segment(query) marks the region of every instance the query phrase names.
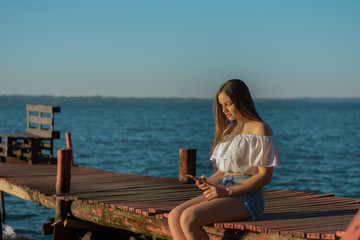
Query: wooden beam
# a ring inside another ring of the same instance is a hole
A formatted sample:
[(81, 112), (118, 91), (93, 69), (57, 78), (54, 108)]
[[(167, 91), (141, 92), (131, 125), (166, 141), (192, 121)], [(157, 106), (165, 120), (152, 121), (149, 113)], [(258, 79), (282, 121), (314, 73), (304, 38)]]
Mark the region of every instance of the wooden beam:
[[(72, 150), (67, 148), (63, 148), (58, 150), (57, 172), (56, 191), (56, 195), (58, 195), (70, 192), (71, 174), (71, 154)], [(66, 228), (63, 224), (66, 219), (67, 219), (69, 210), (69, 202), (60, 199), (57, 196), (56, 201), (55, 215), (54, 232), (53, 239), (56, 240), (71, 239), (71, 236), (76, 232), (70, 228)]]
[(57, 172), (56, 193), (57, 194), (69, 193), (70, 192), (71, 172), (71, 149), (65, 148), (67, 149), (63, 148), (58, 150), (58, 159)]
[(1, 206), (0, 211), (0, 240), (3, 240), (3, 235), (2, 231), (5, 217), (5, 209), (4, 204), (5, 204), (4, 202), (3, 191), (0, 191), (0, 202)]
[(190, 179), (185, 175), (196, 175), (196, 149), (179, 149), (179, 181), (183, 183), (189, 183), (194, 181)]
[(53, 123), (53, 119), (44, 117), (41, 117), (28, 115), (26, 121), (27, 119), (27, 122), (35, 123), (41, 125), (41, 124), (44, 125), (52, 125)]
[[(0, 223), (4, 223), (5, 217), (6, 216), (5, 213), (5, 206), (4, 195), (3, 191), (0, 191), (0, 206), (1, 204), (0, 209)], [(0, 229), (2, 229), (1, 227)]]
[(41, 194), (39, 191), (33, 190), (29, 188), (20, 186), (3, 181), (0, 181), (0, 191), (3, 191), (20, 198), (26, 200), (34, 202), (42, 205), (46, 207), (46, 208), (55, 209), (55, 195), (49, 195)]
[(3, 230), (2, 224), (2, 220), (0, 220), (0, 240), (3, 240), (3, 233), (2, 228)]
[(109, 227), (101, 225), (96, 224), (91, 222), (85, 221), (78, 219), (71, 218), (67, 218), (64, 222), (64, 227), (72, 228), (77, 229), (91, 231), (110, 231), (114, 229), (114, 228)]
[(119, 209), (115, 209), (104, 206), (98, 205), (90, 205), (81, 201), (72, 201), (70, 208), (71, 214), (75, 217), (81, 219), (85, 221), (93, 222), (100, 225), (107, 226), (113, 228), (123, 229), (134, 232), (139, 233), (150, 235), (154, 235), (163, 238), (170, 238), (171, 236), (166, 219), (158, 219), (154, 216), (146, 216), (132, 212)]
[(26, 131), (26, 133), (35, 135), (39, 137), (45, 138), (49, 138), (58, 139), (60, 138), (60, 131), (40, 130), (42, 129), (34, 128), (27, 128)]
[[(72, 201), (70, 208), (71, 213), (74, 217), (108, 227), (122, 229), (137, 233), (168, 239), (172, 239), (168, 225), (167, 218), (158, 218), (155, 216), (145, 216), (137, 213), (116, 208), (111, 208), (97, 204), (93, 205), (80, 201)], [(255, 232), (248, 230), (228, 229), (216, 228), (207, 226), (203, 228), (209, 234), (210, 240), (220, 240), (224, 239), (231, 240), (256, 240), (260, 239), (267, 240), (304, 240), (304, 238), (298, 237), (290, 237), (264, 233)]]
[[(71, 149), (64, 149), (64, 148), (58, 150), (57, 176), (56, 189), (56, 194), (59, 195), (65, 193), (69, 193), (70, 191), (71, 175)], [(67, 218), (68, 210), (68, 202), (65, 201), (58, 198), (56, 199), (55, 220), (56, 221), (60, 220), (63, 221)]]
[(48, 222), (43, 224), (42, 225), (42, 235), (52, 235), (54, 233), (54, 229), (53, 222)]
[(58, 106), (42, 105), (26, 104), (26, 111), (38, 112), (42, 112), (51, 113), (60, 112), (60, 107)]
[(67, 148), (71, 149), (72, 150), (71, 157), (71, 165), (74, 166), (75, 166), (74, 162), (73, 153), (72, 141), (71, 137), (71, 133), (67, 133), (69, 132), (65, 133), (66, 139)]

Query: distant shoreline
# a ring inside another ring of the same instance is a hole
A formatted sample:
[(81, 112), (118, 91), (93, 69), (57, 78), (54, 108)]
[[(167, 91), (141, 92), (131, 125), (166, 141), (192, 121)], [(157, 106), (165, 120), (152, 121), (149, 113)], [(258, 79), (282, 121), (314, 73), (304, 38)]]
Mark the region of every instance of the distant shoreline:
[[(37, 96), (23, 95), (0, 95), (0, 103), (20, 103), (43, 104), (48, 104), (71, 103), (126, 103), (135, 102), (139, 103), (144, 102), (151, 102), (158, 103), (162, 102), (173, 103), (208, 103), (213, 101), (213, 99), (188, 98), (168, 97), (170, 98), (162, 97), (115, 97), (91, 96), (85, 96), (87, 97), (79, 96), (75, 97), (71, 96), (59, 96), (41, 95)], [(254, 98), (254, 102), (360, 102), (360, 98), (327, 98), (323, 97), (317, 98), (307, 97), (309, 98), (303, 97), (305, 98)]]

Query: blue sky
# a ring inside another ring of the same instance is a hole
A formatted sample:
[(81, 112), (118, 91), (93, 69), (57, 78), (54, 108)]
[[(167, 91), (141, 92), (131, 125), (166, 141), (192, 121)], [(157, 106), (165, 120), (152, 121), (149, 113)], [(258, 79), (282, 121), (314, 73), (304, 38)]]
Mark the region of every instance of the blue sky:
[(86, 0), (59, 1), (37, 0), (0, 0), (0, 95), (22, 94), (31, 95), (75, 96), (158, 97), (181, 97), (212, 98), (221, 83), (231, 78), (240, 78), (246, 82), (255, 98), (334, 97), (360, 97), (360, 1), (304, 0), (270, 1), (216, 0), (100, 0), (96, 1)]

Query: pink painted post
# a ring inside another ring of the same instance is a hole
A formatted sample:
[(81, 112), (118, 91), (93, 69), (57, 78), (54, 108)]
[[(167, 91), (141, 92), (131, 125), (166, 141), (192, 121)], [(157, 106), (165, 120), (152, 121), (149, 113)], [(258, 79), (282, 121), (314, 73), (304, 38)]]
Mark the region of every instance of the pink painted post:
[[(67, 149), (61, 148), (63, 149), (59, 149), (57, 154), (58, 156), (57, 175), (56, 190), (56, 194), (59, 195), (65, 193), (69, 193), (70, 191), (71, 173), (71, 149)], [(56, 199), (55, 220), (56, 221), (60, 220), (63, 221), (66, 219), (67, 215), (67, 202), (63, 201), (59, 199)]]
[(187, 178), (186, 174), (192, 175), (196, 175), (196, 149), (179, 149), (179, 181), (183, 183), (188, 183), (193, 182), (192, 180)]
[(74, 161), (73, 154), (73, 150), (71, 137), (71, 133), (65, 133), (66, 138), (67, 148), (71, 149), (72, 153), (71, 154), (71, 165), (74, 166), (75, 166)]

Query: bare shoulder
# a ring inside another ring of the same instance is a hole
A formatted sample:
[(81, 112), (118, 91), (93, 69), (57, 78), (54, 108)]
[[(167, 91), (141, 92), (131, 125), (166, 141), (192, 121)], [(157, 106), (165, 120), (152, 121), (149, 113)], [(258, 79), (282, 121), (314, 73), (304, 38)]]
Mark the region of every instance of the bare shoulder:
[(247, 131), (249, 134), (253, 134), (258, 135), (268, 136), (272, 135), (272, 131), (270, 126), (267, 123), (263, 122), (256, 121), (252, 121), (246, 124), (248, 125), (247, 130)]

